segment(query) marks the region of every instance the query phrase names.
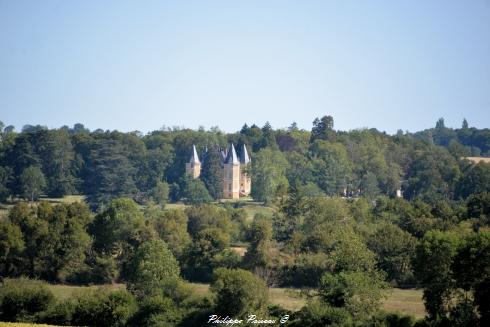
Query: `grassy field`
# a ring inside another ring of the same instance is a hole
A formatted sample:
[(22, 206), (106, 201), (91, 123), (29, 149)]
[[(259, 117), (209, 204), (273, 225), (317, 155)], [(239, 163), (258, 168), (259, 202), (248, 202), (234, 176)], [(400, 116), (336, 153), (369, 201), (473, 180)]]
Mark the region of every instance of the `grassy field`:
[(392, 312), (397, 312), (412, 315), (417, 318), (423, 318), (426, 313), (422, 298), (423, 292), (421, 289), (400, 289), (394, 288), (388, 297), (383, 304), (382, 308), (387, 311)]
[(266, 216), (270, 216), (274, 213), (274, 209), (273, 208), (264, 206), (260, 204), (254, 203), (249, 203), (251, 204), (247, 204), (242, 207), (247, 213), (247, 219), (248, 221), (252, 221), (256, 214), (262, 214)]
[[(422, 299), (422, 290), (410, 289), (393, 289), (389, 293), (381, 308), (388, 312), (395, 312), (410, 315), (418, 319), (423, 318), (425, 314), (425, 310)], [(302, 295), (300, 289), (282, 288), (269, 288), (269, 299), (271, 303), (282, 307), (289, 310), (296, 311), (302, 308), (307, 302), (306, 298)], [(58, 299), (63, 300), (68, 299), (79, 292), (89, 288), (94, 289), (101, 287), (112, 289), (124, 288), (125, 284), (112, 284), (114, 285), (94, 286), (90, 286), (86, 287), (82, 286), (52, 285), (48, 286), (53, 293)], [(203, 296), (209, 294), (209, 284), (190, 283), (196, 294)], [(0, 322), (0, 327), (5, 326), (35, 326), (28, 324), (9, 324)], [(34, 325), (37, 326), (48, 326), (46, 325)]]
[(107, 284), (109, 285), (95, 286), (82, 286), (60, 285), (48, 285), (48, 286), (55, 296), (57, 298), (61, 300), (65, 300), (80, 292), (84, 290), (91, 289), (105, 288), (108, 289), (116, 289), (125, 288), (125, 284)]
[[(425, 310), (422, 299), (422, 290), (412, 289), (396, 289), (396, 288), (387, 294), (387, 298), (381, 307), (386, 311), (391, 312), (396, 312), (414, 316), (419, 319), (425, 317)], [(299, 289), (281, 288), (271, 288), (269, 291), (269, 298), (272, 303), (293, 311), (297, 311), (306, 304), (306, 299), (302, 297)], [(193, 283), (196, 293), (204, 295), (209, 291), (209, 284), (203, 284)]]
[[(271, 216), (274, 212), (274, 208), (265, 206), (259, 202), (255, 202), (249, 199), (224, 199), (219, 202), (222, 203), (239, 203), (240, 207), (246, 211), (247, 215), (247, 221), (252, 221), (256, 214), (260, 213), (266, 216)], [(186, 205), (183, 203), (169, 203), (165, 205), (165, 209), (180, 209), (182, 210), (186, 208)]]

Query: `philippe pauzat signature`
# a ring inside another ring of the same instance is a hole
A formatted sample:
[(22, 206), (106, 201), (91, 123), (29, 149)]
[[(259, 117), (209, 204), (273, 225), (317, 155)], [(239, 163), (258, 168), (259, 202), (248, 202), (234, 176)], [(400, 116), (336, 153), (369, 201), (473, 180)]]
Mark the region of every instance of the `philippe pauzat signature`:
[(220, 324), (228, 326), (243, 324), (277, 324), (277, 323), (281, 324), (285, 324), (289, 319), (289, 315), (285, 315), (278, 319), (265, 319), (259, 318), (255, 315), (252, 314), (246, 317), (246, 319), (239, 319), (227, 316), (223, 317), (218, 315), (209, 315), (209, 319), (207, 323), (216, 324)]

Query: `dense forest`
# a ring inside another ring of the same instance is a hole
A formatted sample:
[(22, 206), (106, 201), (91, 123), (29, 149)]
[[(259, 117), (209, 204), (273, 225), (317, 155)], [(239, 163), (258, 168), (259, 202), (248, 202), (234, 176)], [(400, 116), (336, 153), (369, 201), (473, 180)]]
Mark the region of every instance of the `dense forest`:
[[(286, 129), (274, 129), (268, 122), (262, 127), (244, 125), (238, 133), (224, 133), (217, 128), (205, 129), (164, 128), (150, 133), (89, 130), (80, 124), (56, 129), (27, 125), (19, 132), (0, 123), (0, 201), (8, 210), (0, 219), (0, 274), (4, 279), (0, 288), (0, 321), (31, 321), (67, 325), (119, 326), (201, 326), (212, 323), (212, 315), (244, 318), (251, 313), (268, 320), (287, 317), (287, 325), (295, 326), (489, 326), (490, 320), (490, 163), (469, 161), (467, 157), (490, 157), (490, 130), (470, 127), (465, 119), (459, 129), (447, 128), (442, 118), (430, 129), (414, 133), (400, 131), (393, 136), (372, 128), (338, 132), (330, 115), (314, 120), (311, 131), (300, 129), (294, 123)], [(252, 200), (271, 210), (248, 219), (247, 201), (223, 201), (219, 185), (222, 173), (216, 155), (230, 143), (249, 149), (252, 163), (247, 172), (252, 177)], [(423, 288), (426, 318), (417, 321), (412, 317), (381, 311), (380, 304), (390, 287)], [(43, 282), (81, 285), (124, 283), (127, 288), (114, 291), (91, 290), (64, 301), (56, 300)], [(267, 287), (301, 288), (308, 301), (304, 307), (294, 312), (268, 302)], [(191, 179), (185, 176), (185, 166), (194, 143), (204, 159), (201, 178)], [(210, 284), (210, 296), (198, 297), (187, 286), (188, 281)], [(54, 204), (42, 200), (63, 197), (68, 195), (84, 195), (84, 202)], [(238, 246), (247, 248), (243, 255), (232, 249)], [(185, 203), (180, 207), (171, 207), (168, 203)]]

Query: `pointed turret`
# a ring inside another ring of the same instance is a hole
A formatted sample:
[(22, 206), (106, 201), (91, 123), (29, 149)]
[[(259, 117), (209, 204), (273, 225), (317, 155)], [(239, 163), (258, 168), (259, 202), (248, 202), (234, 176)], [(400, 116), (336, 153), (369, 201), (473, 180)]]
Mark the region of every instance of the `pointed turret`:
[(224, 164), (225, 160), (226, 162), (227, 153), (227, 149), (225, 148), (226, 149), (222, 149), (220, 150), (221, 158), (221, 164)]
[(243, 144), (242, 150), (240, 154), (240, 163), (245, 165), (249, 163), (251, 161), (246, 148), (245, 144)]
[(190, 158), (189, 163), (200, 164), (200, 162), (195, 145), (193, 145), (193, 150)]
[(195, 145), (193, 145), (192, 153), (190, 159), (188, 160), (190, 161), (185, 164), (186, 168), (186, 174), (192, 177), (192, 178), (196, 178), (199, 177), (201, 169), (201, 165), (197, 152)]
[(232, 164), (237, 165), (240, 163), (237, 156), (233, 143), (231, 143), (228, 152), (227, 156), (225, 160), (225, 164)]

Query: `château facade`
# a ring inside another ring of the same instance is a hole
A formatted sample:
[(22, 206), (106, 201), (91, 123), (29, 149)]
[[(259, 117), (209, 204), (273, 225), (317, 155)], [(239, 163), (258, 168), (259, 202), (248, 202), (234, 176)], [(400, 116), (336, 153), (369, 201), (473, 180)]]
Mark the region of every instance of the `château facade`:
[[(244, 169), (251, 163), (251, 160), (245, 145), (244, 144), (238, 157), (233, 143), (231, 143), (228, 149), (221, 150), (221, 159), (223, 187), (223, 198), (230, 199), (237, 199), (245, 196), (249, 196), (251, 191), (251, 179)], [(190, 159), (186, 164), (186, 174), (193, 178), (197, 178), (200, 176), (201, 168), (201, 164), (195, 145), (193, 145)]]

